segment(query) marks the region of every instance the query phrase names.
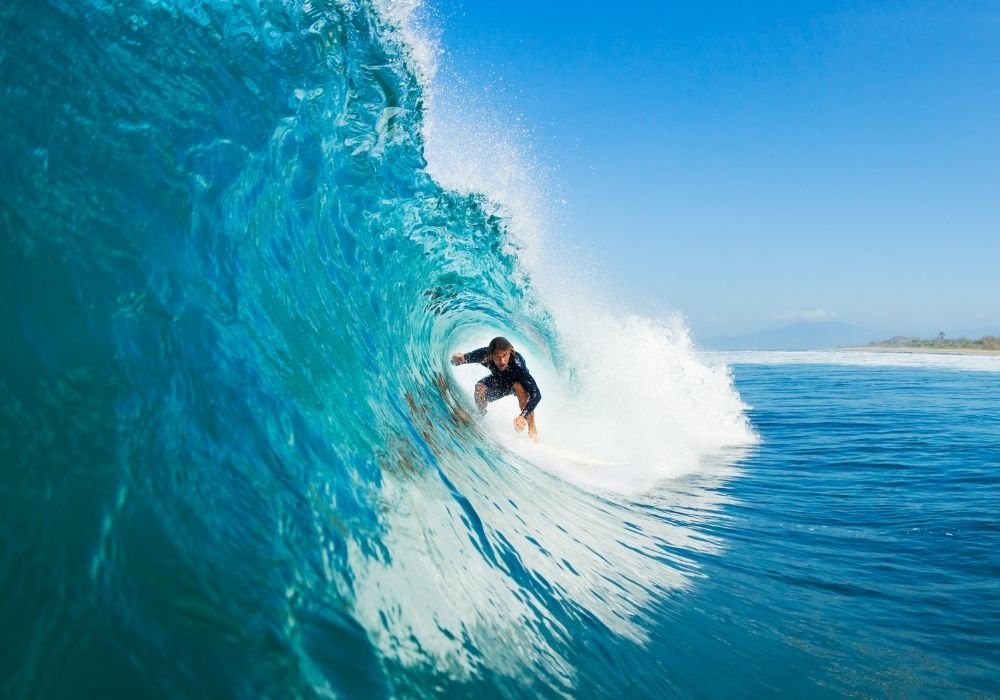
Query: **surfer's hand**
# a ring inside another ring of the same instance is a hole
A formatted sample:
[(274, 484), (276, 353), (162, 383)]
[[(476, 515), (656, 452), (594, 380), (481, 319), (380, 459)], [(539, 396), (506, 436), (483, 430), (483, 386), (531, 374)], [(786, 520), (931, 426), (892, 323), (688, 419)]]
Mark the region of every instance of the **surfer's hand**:
[(527, 421), (524, 417), (519, 415), (514, 420), (514, 426), (515, 430), (519, 433), (523, 431), (527, 425)]
[(457, 366), (463, 364), (465, 360), (464, 353), (454, 353), (451, 358), (451, 364)]

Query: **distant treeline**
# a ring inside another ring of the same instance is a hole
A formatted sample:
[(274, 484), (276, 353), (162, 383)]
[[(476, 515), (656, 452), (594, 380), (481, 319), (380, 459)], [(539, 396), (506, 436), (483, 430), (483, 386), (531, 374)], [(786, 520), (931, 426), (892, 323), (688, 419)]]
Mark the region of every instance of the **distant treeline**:
[(873, 342), (869, 344), (875, 346), (940, 349), (972, 349), (1000, 351), (1000, 339), (993, 336), (984, 336), (977, 340), (971, 340), (966, 338), (950, 339), (939, 336), (935, 338), (925, 339), (914, 337), (897, 336), (887, 340)]

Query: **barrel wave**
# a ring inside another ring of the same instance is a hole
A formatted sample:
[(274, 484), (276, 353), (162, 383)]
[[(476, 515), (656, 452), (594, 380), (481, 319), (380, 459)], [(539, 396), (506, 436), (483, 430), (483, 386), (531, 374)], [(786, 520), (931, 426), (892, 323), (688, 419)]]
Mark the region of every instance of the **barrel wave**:
[[(0, 388), (3, 518), (0, 675), (4, 697), (382, 697), (618, 694), (632, 688), (632, 660), (650, 637), (651, 610), (691, 584), (701, 557), (721, 546), (698, 528), (725, 500), (713, 486), (729, 472), (726, 447), (754, 441), (726, 371), (699, 363), (682, 328), (626, 317), (564, 318), (540, 293), (500, 204), (484, 195), (441, 185), (428, 173), (423, 132), (425, 86), (399, 27), (386, 11), (362, 2), (7, 2), (0, 11), (3, 114), (0, 202), (4, 337)], [(492, 423), (471, 419), (470, 385), (446, 363), (450, 352), (471, 349), (501, 329), (513, 337), (545, 384), (540, 426), (552, 434), (590, 433), (586, 407), (559, 428), (553, 407), (590, 406), (601, 393), (575, 347), (591, 341), (593, 358), (636, 352), (635, 386), (668, 403), (657, 419), (628, 418), (643, 454), (628, 455), (641, 489), (603, 488), (600, 477), (575, 480), (566, 465), (538, 465), (498, 437)], [(685, 479), (665, 481), (651, 463), (684, 463)], [(619, 329), (599, 342), (587, 327)], [(667, 434), (676, 448), (651, 458)], [(654, 672), (642, 692), (661, 695)]]

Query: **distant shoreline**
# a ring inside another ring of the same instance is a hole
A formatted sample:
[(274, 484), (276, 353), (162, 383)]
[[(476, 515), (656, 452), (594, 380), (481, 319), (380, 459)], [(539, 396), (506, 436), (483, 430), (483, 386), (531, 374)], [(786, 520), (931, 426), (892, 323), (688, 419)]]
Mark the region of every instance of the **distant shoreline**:
[(837, 348), (838, 351), (916, 354), (937, 354), (960, 355), (978, 355), (993, 356), (1000, 355), (1000, 351), (974, 348), (946, 348), (924, 347), (913, 347), (886, 345), (866, 345), (862, 346), (853, 346)]

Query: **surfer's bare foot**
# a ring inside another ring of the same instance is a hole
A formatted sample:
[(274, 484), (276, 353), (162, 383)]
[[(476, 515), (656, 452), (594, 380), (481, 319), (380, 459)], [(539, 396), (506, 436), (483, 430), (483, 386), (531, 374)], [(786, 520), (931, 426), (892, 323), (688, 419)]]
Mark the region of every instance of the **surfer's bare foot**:
[(529, 438), (533, 440), (534, 442), (538, 442), (538, 431), (535, 429), (529, 427), (528, 434)]

